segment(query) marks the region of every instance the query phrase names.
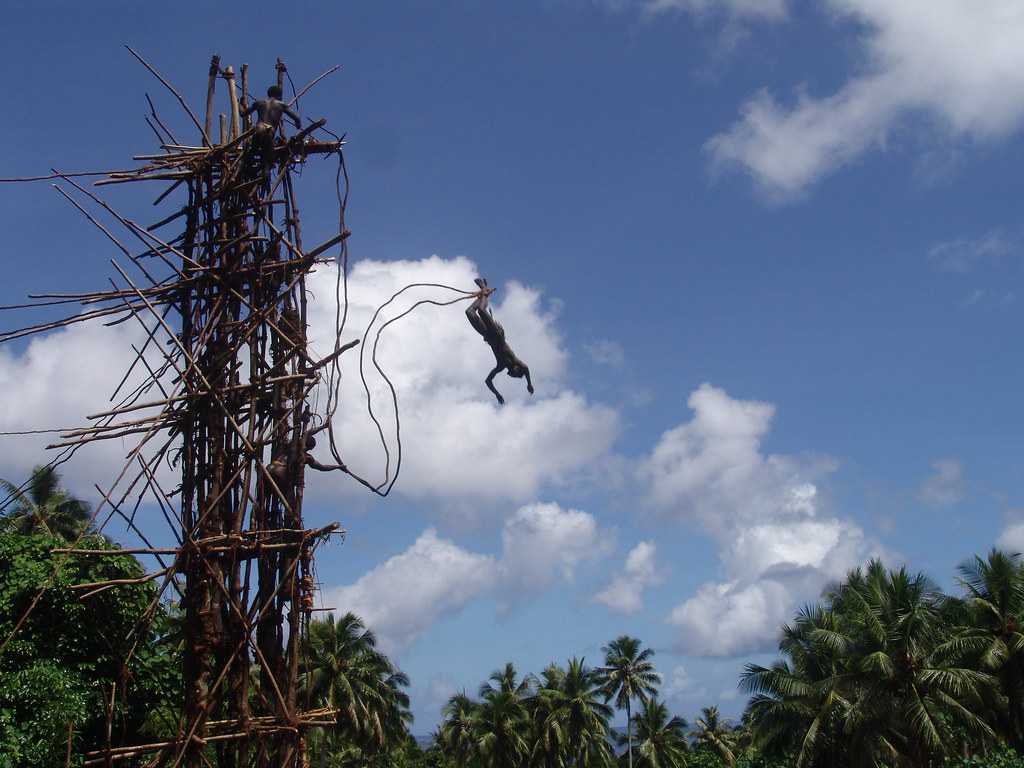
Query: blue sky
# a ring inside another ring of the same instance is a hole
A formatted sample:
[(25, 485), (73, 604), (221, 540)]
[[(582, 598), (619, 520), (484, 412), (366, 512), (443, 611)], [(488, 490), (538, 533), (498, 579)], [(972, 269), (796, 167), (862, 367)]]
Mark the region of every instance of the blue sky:
[[(317, 556), (326, 605), (361, 613), (411, 679), (416, 733), (433, 730), (445, 699), (510, 660), (524, 673), (576, 655), (599, 664), (601, 646), (625, 633), (653, 647), (672, 710), (689, 719), (711, 703), (737, 718), (745, 702), (735, 683), (745, 662), (774, 659), (775, 629), (831, 579), (874, 556), (926, 572), (953, 590), (956, 563), (995, 545), (1023, 549), (1020, 322), (1024, 6), (1013, 0), (829, 0), (817, 4), (764, 0), (298, 3), (286, 13), (271, 3), (57, 3), (44, 1), (6, 7), (2, 43), (10, 114), (0, 127), (2, 177), (133, 167), (131, 156), (158, 149), (144, 118), (149, 93), (161, 118), (188, 137), (190, 124), (173, 98), (124, 48), (130, 44), (200, 111), (213, 52), (264, 89), (281, 57), (298, 88), (337, 64), (297, 105), (304, 119), (323, 118), (348, 140), (351, 337), (360, 336), (375, 309), (405, 284), (432, 281), (471, 291), (476, 275), (499, 287), (491, 303), (515, 350), (532, 368), (537, 392), (502, 375), (496, 383), (509, 402), (500, 409), (482, 384), (491, 360), (458, 306), (424, 308), (383, 335), (381, 356), (399, 391), (404, 447), (402, 475), (391, 497), (377, 500), (345, 477), (311, 477), (305, 516), (310, 524), (340, 520), (349, 538)], [(129, 359), (137, 328), (79, 328), (0, 350), (0, 431), (72, 426), (103, 407)], [(48, 182), (0, 185), (0, 223), (5, 234), (0, 304), (20, 303), (28, 293), (102, 289), (118, 253)], [(297, 186), (305, 243), (320, 243), (337, 227), (333, 165), (311, 163)], [(82, 451), (64, 469), (67, 484), (86, 498), (113, 482), (128, 445)], [(341, 416), (346, 460), (369, 476), (383, 471), (355, 387)], [(0, 437), (0, 475), (16, 480), (43, 459), (44, 436)], [(167, 215), (150, 205), (163, 188), (99, 188), (116, 209), (143, 224)], [(331, 339), (333, 276), (316, 274), (313, 338)], [(0, 314), (6, 329), (35, 314)]]

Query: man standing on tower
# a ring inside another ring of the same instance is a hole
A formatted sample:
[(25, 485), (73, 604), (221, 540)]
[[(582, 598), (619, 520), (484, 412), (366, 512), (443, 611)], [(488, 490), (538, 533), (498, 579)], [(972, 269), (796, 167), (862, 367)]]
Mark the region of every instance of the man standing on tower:
[(283, 115), (289, 116), (294, 122), (296, 128), (301, 129), (301, 120), (282, 100), (282, 89), (275, 85), (267, 89), (267, 98), (256, 100), (243, 114), (243, 118), (256, 111), (258, 121), (254, 127), (254, 144), (263, 162), (263, 171), (265, 182), (269, 187), (275, 137)]

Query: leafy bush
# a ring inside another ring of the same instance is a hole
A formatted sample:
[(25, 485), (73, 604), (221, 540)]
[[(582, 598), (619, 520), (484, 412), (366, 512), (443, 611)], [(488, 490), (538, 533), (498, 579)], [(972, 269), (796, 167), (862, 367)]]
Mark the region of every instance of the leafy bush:
[(140, 621), (156, 595), (153, 583), (124, 584), (81, 599), (73, 586), (117, 579), (136, 579), (143, 575), (142, 565), (129, 554), (117, 554), (117, 546), (97, 537), (89, 539), (89, 548), (109, 550), (112, 555), (66, 555), (52, 552), (66, 543), (48, 536), (0, 534), (0, 646), (0, 710), (0, 768), (44, 768), (65, 763), (69, 741), (73, 756), (104, 746), (107, 730), (107, 710), (112, 697), (116, 703), (110, 725), (113, 744), (134, 743), (145, 714), (180, 691), (180, 679), (169, 643), (161, 641), (158, 633)]

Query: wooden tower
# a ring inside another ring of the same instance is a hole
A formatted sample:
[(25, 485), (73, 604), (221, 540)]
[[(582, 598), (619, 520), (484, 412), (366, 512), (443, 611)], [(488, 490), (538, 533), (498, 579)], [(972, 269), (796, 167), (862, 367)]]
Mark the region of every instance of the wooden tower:
[[(333, 711), (306, 711), (298, 695), (300, 634), (314, 607), (313, 549), (339, 528), (337, 523), (315, 530), (305, 528), (302, 510), (305, 471), (308, 467), (346, 471), (333, 445), (330, 419), (336, 400), (315, 413), (308, 400), (313, 388), (336, 380), (341, 352), (340, 333), (331, 353), (317, 360), (306, 347), (306, 277), (318, 265), (345, 259), (344, 196), (339, 192), (341, 214), (338, 234), (308, 251), (302, 240), (292, 173), (313, 157), (336, 158), (343, 177), (342, 139), (326, 133), (323, 119), (298, 129), (276, 125), (250, 125), (251, 98), (243, 66), (240, 86), (215, 55), (210, 68), (206, 119), (202, 125), (178, 96), (197, 129), (198, 140), (179, 144), (154, 112), (148, 121), (159, 139), (159, 151), (134, 157), (141, 167), (107, 174), (97, 184), (161, 184), (158, 201), (181, 200), (180, 206), (156, 224), (143, 228), (117, 214), (86, 188), (64, 177), (83, 196), (106, 209), (143, 247), (129, 250), (97, 222), (130, 260), (130, 268), (120, 268), (115, 290), (73, 296), (88, 309), (84, 314), (6, 335), (5, 339), (94, 318), (139, 322), (146, 336), (131, 373), (142, 382), (123, 387), (115, 408), (93, 416), (91, 426), (65, 434), (54, 447), (72, 451), (95, 440), (135, 437), (120, 487), (143, 488), (176, 523), (177, 548), (143, 550), (162, 559), (164, 584), (183, 584), (185, 652), (183, 702), (172, 737), (155, 743), (101, 748), (88, 755), (86, 765), (117, 765), (121, 760), (153, 766), (278, 768), (307, 765), (305, 739), (309, 728), (333, 723)], [(180, 474), (180, 486), (162, 488), (158, 468), (171, 464)], [(336, 463), (325, 466), (308, 454), (318, 438), (320, 455), (332, 452)], [(214, 138), (215, 95), (219, 92), (226, 105)], [(285, 66), (277, 62), (278, 87), (284, 83)], [(111, 507), (124, 501), (107, 496)]]

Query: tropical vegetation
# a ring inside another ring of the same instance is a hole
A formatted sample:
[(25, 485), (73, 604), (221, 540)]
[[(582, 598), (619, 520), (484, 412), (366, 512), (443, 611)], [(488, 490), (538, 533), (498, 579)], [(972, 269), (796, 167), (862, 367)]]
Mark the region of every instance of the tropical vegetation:
[(603, 648), (605, 664), (600, 670), (607, 699), (614, 700), (616, 709), (626, 709), (627, 733), (626, 741), (628, 767), (633, 768), (632, 739), (632, 717), (631, 712), (632, 702), (638, 699), (644, 703), (656, 690), (656, 684), (662, 681), (650, 662), (653, 652), (650, 648), (641, 649), (639, 640), (628, 636), (621, 636)]
[(805, 607), (783, 630), (779, 648), (786, 657), (769, 667), (748, 664), (740, 684), (753, 695), (746, 713), (746, 725), (758, 754), (774, 756), (800, 768), (871, 766), (920, 768), (961, 763), (984, 764), (989, 760), (1017, 760), (1009, 751), (1021, 744), (1020, 666), (1024, 649), (1018, 629), (1024, 618), (1024, 571), (1020, 556), (993, 550), (986, 560), (976, 557), (960, 565), (962, 596), (946, 596), (926, 575), (885, 568), (879, 560), (849, 572), (844, 580), (826, 585), (819, 603)]
[(74, 496), (68, 491), (60, 487), (60, 476), (51, 465), (42, 465), (34, 468), (28, 482), (20, 486), (8, 480), (0, 479), (0, 506), (4, 513), (0, 518), (0, 533), (12, 533), (24, 535), (41, 534), (71, 542), (90, 532), (90, 505)]
[[(496, 668), (472, 695), (463, 690), (450, 697), (425, 750), (411, 735), (407, 676), (378, 648), (375, 634), (354, 614), (329, 615), (309, 623), (301, 638), (300, 692), (307, 708), (327, 713), (332, 724), (313, 729), (308, 740), (310, 763), (317, 768), (677, 768), (692, 766), (707, 768), (1024, 768), (1024, 561), (1019, 554), (995, 550), (960, 563), (957, 595), (944, 594), (926, 575), (871, 562), (824, 586), (819, 600), (802, 608), (780, 631), (780, 659), (767, 666), (747, 664), (739, 684), (750, 696), (742, 721), (736, 724), (711, 705), (699, 711), (691, 725), (661, 697), (653, 650), (626, 634), (603, 646), (596, 666), (577, 656), (535, 672), (523, 672), (510, 662)], [(139, 743), (168, 729), (180, 698), (180, 616), (174, 603), (159, 604), (139, 562), (90, 528), (89, 507), (60, 487), (60, 475), (43, 466), (22, 487), (1, 480), (0, 523), (0, 768), (81, 764), (84, 753), (102, 746)], [(67, 544), (86, 536), (103, 557), (70, 552)], [(119, 586), (101, 591), (81, 587), (113, 579)], [(624, 728), (611, 726), (617, 710), (624, 714)]]
[[(68, 754), (76, 756), (109, 743), (113, 746), (140, 743), (148, 713), (168, 708), (167, 697), (181, 688), (176, 661), (162, 631), (159, 612), (148, 622), (139, 622), (152, 605), (155, 590), (151, 582), (128, 584), (86, 596), (75, 586), (110, 580), (134, 581), (144, 574), (137, 560), (101, 538), (89, 547), (110, 552), (102, 557), (58, 553), (53, 550), (68, 546), (64, 540), (41, 534), (28, 535), (4, 534), (0, 536), (0, 768), (48, 768), (65, 765)], [(106, 714), (112, 701), (114, 705), (111, 719)]]
[(314, 731), (310, 749), (319, 765), (392, 765), (391, 753), (405, 749), (409, 738), (407, 724), (413, 720), (408, 710), (409, 697), (402, 689), (408, 686), (408, 678), (377, 648), (375, 635), (351, 612), (336, 619), (332, 613), (322, 620), (312, 621), (304, 639), (301, 684), (308, 706), (335, 710), (336, 727)]

